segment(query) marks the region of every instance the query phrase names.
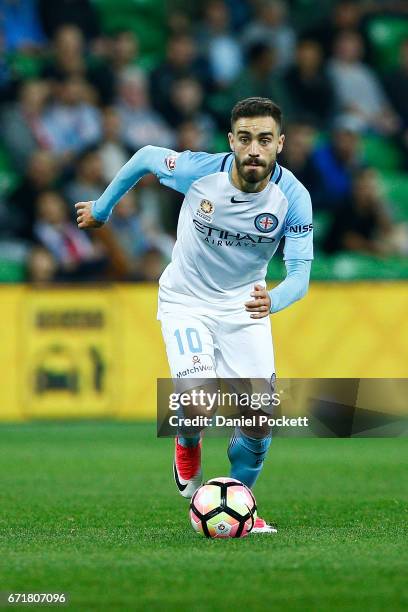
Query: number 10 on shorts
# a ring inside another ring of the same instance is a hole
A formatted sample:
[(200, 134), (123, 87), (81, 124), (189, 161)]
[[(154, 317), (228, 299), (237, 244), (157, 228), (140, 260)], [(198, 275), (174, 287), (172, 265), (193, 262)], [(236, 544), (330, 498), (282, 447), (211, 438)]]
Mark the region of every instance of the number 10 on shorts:
[(184, 330), (177, 329), (174, 334), (176, 338), (180, 354), (183, 355), (185, 354), (185, 347), (188, 346), (189, 351), (192, 353), (198, 353), (202, 352), (202, 343), (199, 334), (198, 330), (194, 328), (187, 328)]

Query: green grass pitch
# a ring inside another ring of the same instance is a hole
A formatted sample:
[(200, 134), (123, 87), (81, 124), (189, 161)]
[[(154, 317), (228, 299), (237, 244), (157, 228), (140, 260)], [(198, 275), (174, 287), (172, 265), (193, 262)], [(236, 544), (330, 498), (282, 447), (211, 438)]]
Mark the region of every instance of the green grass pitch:
[[(213, 541), (198, 537), (189, 525), (186, 501), (177, 495), (171, 476), (172, 440), (156, 440), (153, 424), (76, 423), (54, 424), (1, 425), (0, 430), (0, 592), (69, 592), (71, 610), (192, 610), (196, 611), (319, 610), (401, 610), (407, 607), (407, 489), (408, 439), (275, 439), (255, 492), (262, 517), (278, 522), (279, 534), (272, 536), (251, 536), (243, 540)], [(204, 462), (206, 478), (228, 474), (227, 439), (205, 439)]]

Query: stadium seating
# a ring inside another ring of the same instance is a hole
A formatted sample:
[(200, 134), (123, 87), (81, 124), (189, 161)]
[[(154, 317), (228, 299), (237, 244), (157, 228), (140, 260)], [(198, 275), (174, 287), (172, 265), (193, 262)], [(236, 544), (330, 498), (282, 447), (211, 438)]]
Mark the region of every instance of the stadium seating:
[[(10, 246), (8, 242), (1, 241), (0, 244), (0, 283), (11, 283), (25, 281), (25, 275), (26, 266), (24, 262), (24, 252), (18, 248), (16, 249), (14, 244)], [(19, 180), (18, 174), (12, 169), (12, 165), (5, 147), (0, 146), (0, 199), (5, 198), (10, 191), (16, 186)]]
[(315, 245), (318, 247), (322, 245), (330, 227), (331, 221), (331, 213), (328, 211), (314, 211), (313, 214), (314, 238)]
[(408, 222), (408, 175), (401, 173), (390, 172), (388, 173), (381, 173), (380, 180), (386, 197), (390, 204), (393, 217), (394, 220), (398, 222)]
[(0, 283), (10, 283), (23, 282), (26, 278), (26, 267), (24, 263), (18, 261), (14, 261), (0, 258)]
[(386, 16), (382, 15), (371, 19), (368, 23), (367, 28), (367, 34), (373, 49), (374, 60), (377, 68), (383, 71), (396, 66), (398, 61), (398, 49), (403, 40), (408, 37), (408, 20), (397, 16)]
[[(336, 255), (325, 255), (319, 252), (312, 265), (311, 279), (317, 281), (381, 280), (406, 279), (408, 276), (408, 259), (403, 257), (378, 258), (358, 254), (348, 253), (340, 253)], [(285, 275), (285, 269), (282, 261), (277, 259), (272, 259), (268, 267), (267, 281), (282, 280)]]
[(17, 185), (19, 178), (18, 174), (13, 170), (11, 162), (8, 154), (6, 149), (0, 145), (0, 197), (5, 195), (8, 193)]
[(363, 156), (366, 164), (380, 170), (397, 170), (402, 167), (403, 157), (398, 147), (388, 139), (382, 136), (374, 134), (366, 135), (362, 138), (363, 145)]
[(42, 57), (33, 55), (17, 51), (17, 52), (8, 55), (7, 62), (11, 66), (12, 72), (18, 79), (31, 79), (39, 77), (44, 61)]
[[(140, 59), (137, 64), (148, 71), (159, 63), (164, 55), (168, 31), (168, 13), (166, 0), (92, 0), (100, 15), (102, 31), (109, 35), (122, 30), (132, 30), (140, 41)], [(316, 259), (312, 269), (312, 278), (316, 280), (331, 280), (408, 278), (408, 263), (402, 258), (379, 259), (348, 253), (328, 256), (321, 253), (321, 248), (330, 225), (331, 219), (329, 212), (317, 211), (314, 215)], [(397, 223), (408, 222), (408, 177), (403, 174), (404, 166), (403, 152), (392, 139), (371, 133), (362, 137), (362, 154), (366, 163), (378, 170), (385, 196), (389, 202), (393, 218)], [(377, 69), (383, 72), (397, 65), (399, 45), (408, 35), (408, 20), (401, 17), (389, 15), (376, 15), (367, 21), (365, 29), (373, 50), (372, 58)], [(328, 15), (334, 4), (334, 0), (324, 0), (320, 3), (319, 14), (313, 14), (314, 0), (294, 0), (291, 4), (292, 18), (297, 24), (300, 31)], [(13, 74), (22, 80), (39, 77), (44, 58), (21, 52), (14, 52), (7, 57)], [(7, 151), (0, 143), (0, 199), (5, 200), (21, 179), (13, 167)], [(0, 253), (0, 283), (24, 280), (24, 266), (17, 258), (5, 257), (4, 249)], [(268, 279), (282, 279), (286, 271), (280, 256), (272, 260), (268, 269)], [(229, 144), (223, 131), (215, 134), (213, 146), (214, 152), (229, 151)], [(223, 112), (223, 95), (212, 95), (210, 107), (216, 115)], [(315, 144), (325, 142), (328, 137), (328, 132), (319, 132)]]
[(163, 55), (166, 41), (166, 13), (164, 0), (97, 0), (96, 4), (100, 15), (102, 28), (108, 35), (123, 30), (129, 30), (135, 33), (140, 43), (141, 57), (141, 64), (144, 69), (151, 69), (158, 62)]

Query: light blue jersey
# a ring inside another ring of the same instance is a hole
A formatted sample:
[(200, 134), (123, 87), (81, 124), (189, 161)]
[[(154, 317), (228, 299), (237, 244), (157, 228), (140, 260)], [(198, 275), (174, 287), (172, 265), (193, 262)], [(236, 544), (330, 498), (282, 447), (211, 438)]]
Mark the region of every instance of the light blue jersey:
[(233, 154), (211, 154), (187, 151), (180, 153), (158, 147), (148, 146), (137, 152), (121, 170), (103, 194), (93, 205), (93, 215), (97, 220), (106, 221), (117, 201), (144, 175), (151, 172), (157, 176), (161, 183), (178, 191), (185, 195), (179, 218), (176, 244), (173, 251), (172, 260), (160, 279), (160, 301), (170, 305), (185, 305), (211, 311), (219, 309), (228, 310), (242, 309), (256, 283), (264, 285), (268, 262), (274, 254), (281, 239), (285, 239), (284, 258), (288, 272), (287, 278), (271, 292), (273, 313), (303, 296), (307, 289), (313, 250), (312, 208), (309, 193), (290, 171), (276, 164), (270, 181), (263, 191), (256, 193), (241, 192), (231, 183), (230, 172), (234, 158)]

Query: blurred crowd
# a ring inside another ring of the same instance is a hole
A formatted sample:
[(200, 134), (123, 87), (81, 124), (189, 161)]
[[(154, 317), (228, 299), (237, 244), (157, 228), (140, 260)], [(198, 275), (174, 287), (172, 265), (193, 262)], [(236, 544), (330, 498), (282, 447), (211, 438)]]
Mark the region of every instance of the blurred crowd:
[(373, 137), (392, 146), (398, 157), (401, 171), (408, 167), (408, 37), (400, 37), (391, 65), (380, 63), (369, 38), (371, 20), (392, 16), (403, 28), (408, 22), (408, 10), (405, 2), (342, 0), (322, 3), (326, 10), (318, 10), (319, 2), (309, 3), (311, 9), (300, 25), (294, 17), (299, 0), (210, 0), (206, 3), (168, 2), (167, 13), (156, 16), (165, 22), (165, 36), (154, 60), (146, 63), (137, 33), (131, 28), (108, 33), (102, 26), (97, 0), (0, 0), (0, 111), (1, 157), (15, 177), (13, 184), (0, 192), (0, 254), (25, 262), (27, 278), (35, 282), (97, 280), (156, 280), (169, 260), (174, 242), (181, 196), (159, 185), (154, 176), (147, 176), (117, 206), (109, 224), (94, 232), (81, 232), (75, 225), (74, 202), (97, 199), (116, 173), (134, 152), (148, 143), (178, 150), (227, 151), (230, 110), (236, 101), (247, 96), (268, 96), (283, 107), (286, 143), (279, 163), (292, 170), (311, 192), (315, 211), (325, 211), (329, 216), (328, 230), (317, 247), (328, 253), (348, 251), (379, 255), (408, 253), (407, 231), (394, 221), (376, 173), (364, 157), (363, 139)]

